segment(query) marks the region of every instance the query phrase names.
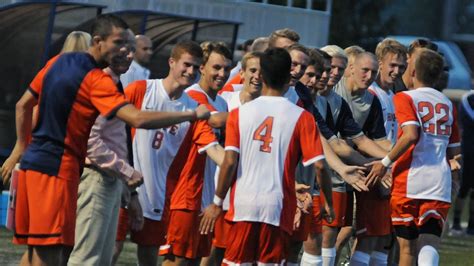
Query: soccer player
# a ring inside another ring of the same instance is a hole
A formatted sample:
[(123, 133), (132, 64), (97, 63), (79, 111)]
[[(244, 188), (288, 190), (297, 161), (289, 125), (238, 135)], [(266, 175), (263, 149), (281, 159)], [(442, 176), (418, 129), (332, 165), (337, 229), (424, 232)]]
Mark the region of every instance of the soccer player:
[[(173, 254), (184, 257), (195, 256), (195, 253), (187, 253), (185, 242), (192, 243), (190, 249), (195, 249), (200, 240), (199, 232), (192, 234), (192, 222), (198, 219), (198, 212), (201, 208), (201, 199), (206, 155), (219, 162), (222, 160), (224, 151), (218, 144), (211, 127), (204, 121), (176, 123), (164, 129), (150, 130), (137, 129), (133, 133), (133, 153), (134, 167), (144, 175), (144, 184), (137, 189), (139, 199), (142, 206), (145, 218), (143, 229), (139, 231), (131, 231), (131, 240), (138, 244), (137, 252), (140, 265), (156, 265), (158, 247), (169, 241), (162, 249), (172, 250)], [(124, 90), (127, 97), (137, 108), (144, 110), (185, 112), (194, 109), (199, 105), (183, 91), (195, 80), (202, 56), (202, 51), (198, 44), (191, 41), (184, 41), (179, 43), (173, 48), (169, 60), (170, 72), (165, 79), (135, 81)], [(180, 230), (186, 230), (187, 235), (179, 235)]]
[[(200, 227), (203, 234), (212, 231), (215, 221), (222, 211), (222, 202), (231, 184), (234, 171), (239, 170), (231, 192), (231, 207), (225, 218), (233, 223), (230, 232), (224, 262), (228, 264), (237, 263), (283, 263), (288, 256), (289, 238), (293, 228), (293, 220), (296, 209), (295, 180), (294, 172), (298, 159), (302, 154), (304, 164), (308, 166), (314, 164), (320, 179), (328, 179), (323, 163), (324, 157), (319, 135), (312, 115), (281, 97), (285, 90), (285, 86), (290, 80), (291, 57), (284, 49), (268, 49), (260, 59), (263, 83), (262, 96), (231, 112), (227, 123), (226, 134), (226, 154), (220, 174), (214, 202), (206, 210)], [(329, 198), (324, 209), (332, 220), (332, 206)], [(327, 181), (322, 183), (328, 185)]]
[(378, 44), (376, 48), (376, 54), (379, 65), (379, 72), (373, 84), (369, 87), (369, 91), (376, 95), (381, 103), (384, 121), (384, 125), (386, 130), (387, 138), (391, 141), (392, 145), (395, 144), (397, 136), (397, 122), (395, 118), (395, 112), (393, 102), (395, 83), (397, 80), (401, 80), (402, 76), (406, 69), (406, 58), (407, 52), (405, 47), (401, 44), (393, 39), (387, 38)]
[(449, 99), (440, 92), (432, 88), (441, 76), (443, 69), (443, 58), (437, 53), (422, 47), (412, 59), (414, 67), (410, 74), (413, 81), (414, 89), (396, 94), (394, 98), (396, 115), (400, 130), (396, 144), (387, 156), (381, 161), (374, 164), (369, 177), (376, 176), (380, 179), (395, 160), (392, 172), (394, 179), (391, 201), (391, 215), (400, 248), (400, 265), (414, 265), (416, 261), (421, 265), (439, 265), (439, 255), (437, 251), (444, 222), (447, 217), (451, 199), (451, 174), (448, 160), (459, 154), (460, 148), (458, 130), (453, 105)]
[[(22, 258), (21, 264), (34, 264), (57, 265), (66, 263), (74, 241), (78, 185), (86, 154), (87, 142), (91, 128), (98, 114), (108, 118), (117, 117), (133, 127), (146, 128), (158, 128), (185, 121), (207, 118), (210, 112), (203, 106), (198, 109), (181, 113), (165, 112), (143, 112), (133, 107), (117, 89), (115, 84), (108, 74), (104, 73), (102, 69), (128, 52), (127, 48), (128, 40), (127, 24), (118, 17), (109, 14), (99, 16), (94, 22), (92, 28), (92, 44), (87, 53), (70, 53), (62, 54), (51, 59), (37, 75), (17, 104), (17, 137), (22, 151), (27, 145), (26, 137), (31, 130), (32, 109), (35, 105), (39, 105), (38, 121), (32, 133), (32, 139), (21, 159), (18, 183), (14, 243), (28, 245), (28, 249)], [(141, 178), (134, 181), (140, 183)]]
[[(243, 81), (242, 76), (238, 73), (241, 71), (237, 71), (235, 75), (233, 76), (232, 77), (232, 72), (236, 70), (236, 69), (240, 70), (242, 62), (240, 61), (238, 65), (232, 69), (228, 80), (224, 86), (219, 92), (219, 94), (221, 94), (227, 91), (231, 92), (236, 91), (240, 91), (242, 88)], [(268, 47), (269, 39), (268, 37), (262, 37), (255, 39), (253, 43), (250, 48), (250, 52), (261, 52), (265, 51)]]
[[(388, 151), (391, 145), (390, 141), (387, 140), (384, 126), (381, 106), (376, 96), (372, 95), (367, 89), (374, 80), (377, 72), (378, 66), (374, 55), (368, 52), (364, 52), (357, 55), (353, 65), (351, 65), (351, 77), (342, 79), (334, 88), (335, 92), (345, 99), (349, 105), (355, 120), (367, 136)], [(356, 234), (357, 238), (356, 251), (350, 261), (363, 261), (370, 260), (370, 255), (378, 246), (382, 251), (390, 233), (389, 203), (387, 198), (382, 198), (387, 192), (383, 190), (380, 180), (368, 179), (366, 183), (372, 189), (368, 192), (356, 192), (357, 203), (356, 206)], [(377, 214), (377, 220), (370, 216), (372, 214)]]

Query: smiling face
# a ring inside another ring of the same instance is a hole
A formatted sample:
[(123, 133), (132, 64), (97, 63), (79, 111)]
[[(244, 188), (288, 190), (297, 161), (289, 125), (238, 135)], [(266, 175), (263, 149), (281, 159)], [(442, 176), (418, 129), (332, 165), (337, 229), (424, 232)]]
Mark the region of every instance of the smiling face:
[(201, 75), (201, 79), (205, 82), (209, 89), (216, 91), (219, 91), (225, 84), (229, 76), (231, 68), (231, 60), (227, 58), (223, 55), (215, 52), (212, 52), (209, 57), (208, 62), (207, 60), (206, 64), (200, 66)]
[(202, 59), (194, 56), (186, 52), (181, 54), (178, 59), (172, 57), (169, 59), (170, 73), (174, 80), (182, 87), (187, 87), (192, 85), (195, 80), (198, 73), (199, 69)]
[(129, 33), (126, 29), (118, 27), (112, 26), (112, 30), (110, 34), (106, 37), (94, 36), (94, 44), (97, 48), (100, 58), (98, 58), (99, 63), (105, 62), (108, 66), (118, 58), (116, 57), (126, 57), (130, 51), (127, 46), (129, 43)]
[(240, 74), (244, 82), (244, 86), (243, 90), (244, 90), (252, 94), (260, 92), (260, 91), (262, 87), (262, 83), (260, 69), (260, 59), (256, 57), (255, 57), (248, 59), (246, 63), (246, 68), (241, 70)]
[(120, 53), (113, 57), (112, 60), (111, 64), (109, 66), (112, 71), (118, 75), (125, 74), (123, 73), (127, 72), (132, 62), (134, 57), (135, 47), (135, 38), (132, 31), (131, 30), (127, 30), (128, 34), (128, 41), (126, 46), (127, 52), (125, 53)]
[(384, 57), (379, 63), (379, 74), (381, 82), (387, 85), (392, 86), (398, 78), (400, 79), (407, 68), (407, 61), (405, 57), (398, 55), (394, 53), (387, 53)]
[(290, 74), (291, 74), (290, 86), (294, 86), (299, 79), (303, 76), (308, 65), (310, 60), (309, 56), (301, 51), (297, 50), (291, 50), (290, 53), (291, 61), (292, 61)]

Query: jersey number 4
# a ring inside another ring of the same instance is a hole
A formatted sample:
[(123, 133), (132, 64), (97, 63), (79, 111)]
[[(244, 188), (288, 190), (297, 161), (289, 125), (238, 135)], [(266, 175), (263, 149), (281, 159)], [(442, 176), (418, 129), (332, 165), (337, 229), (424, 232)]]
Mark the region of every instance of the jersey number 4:
[(265, 119), (259, 126), (255, 131), (253, 135), (253, 140), (261, 141), (263, 142), (261, 146), (260, 147), (260, 151), (264, 152), (271, 153), (271, 149), (270, 145), (273, 141), (273, 137), (271, 136), (273, 124), (273, 119), (275, 119), (271, 116), (269, 116), (265, 118)]
[[(436, 135), (451, 135), (451, 126), (446, 124), (449, 120), (449, 112), (450, 110), (448, 105), (442, 103), (438, 103), (434, 106), (429, 102), (423, 101), (418, 103), (418, 109), (420, 113), (423, 125), (423, 128), (425, 132)], [(435, 118), (436, 120), (432, 119)]]

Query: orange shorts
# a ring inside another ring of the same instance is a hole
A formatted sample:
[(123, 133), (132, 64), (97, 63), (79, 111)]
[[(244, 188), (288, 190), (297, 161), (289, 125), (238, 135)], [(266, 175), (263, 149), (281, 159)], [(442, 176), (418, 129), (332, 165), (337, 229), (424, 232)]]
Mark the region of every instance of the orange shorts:
[(431, 218), (438, 220), (441, 227), (442, 228), (447, 217), (449, 209), (451, 205), (450, 203), (434, 200), (411, 199), (409, 198), (398, 196), (392, 196), (390, 201), (391, 205), (391, 217), (393, 225), (404, 225), (406, 226), (415, 225), (418, 227), (422, 225), (426, 222)]
[(212, 234), (205, 235), (201, 235), (199, 231), (199, 225), (201, 218), (200, 211), (188, 210), (171, 210), (167, 235), (166, 244), (160, 247), (159, 255), (166, 255), (170, 254), (181, 257), (184, 257), (188, 259), (192, 259), (209, 256), (212, 243)]
[(215, 247), (219, 248), (223, 248), (225, 249), (227, 245), (227, 241), (230, 229), (232, 224), (224, 218), (228, 211), (224, 211), (218, 218), (216, 221), (214, 231), (214, 238), (212, 243)]
[(391, 234), (392, 230), (390, 214), (391, 216), (390, 207), (390, 200), (381, 198), (376, 191), (373, 190), (368, 192), (355, 192), (356, 196), (356, 236), (383, 236)]
[(129, 228), (128, 210), (125, 208), (120, 208), (119, 213), (118, 226), (117, 230), (116, 241), (125, 241)]
[(166, 237), (168, 226), (165, 216), (163, 216), (161, 221), (152, 220), (144, 217), (144, 224), (142, 230), (138, 231), (130, 230), (130, 237), (131, 241), (139, 245), (146, 246), (160, 246), (166, 243)]
[(78, 186), (79, 179), (67, 180), (63, 178), (48, 175), (32, 170), (20, 170), (18, 177), (18, 185), (15, 217), (15, 234), (13, 240), (14, 244), (41, 245), (61, 245), (74, 246)]
[(233, 265), (247, 263), (256, 263), (281, 264), (285, 262), (289, 253), (289, 241), (290, 237), (288, 233), (280, 229), (279, 227), (259, 222), (244, 222), (246, 221), (233, 223), (229, 233), (227, 249), (224, 256), (223, 265)]
[(321, 211), (321, 207), (320, 196), (313, 196), (313, 209), (311, 217), (310, 228), (309, 232), (315, 234), (321, 234), (322, 232), (322, 226)]
[[(322, 225), (330, 227), (337, 227), (339, 228), (344, 226), (345, 224), (345, 220), (347, 201), (347, 193), (343, 192), (339, 192), (333, 191), (332, 194), (333, 203), (333, 207), (335, 215), (335, 219), (332, 223), (328, 223), (325, 219), (321, 219), (322, 221)], [(320, 197), (321, 203), (323, 207), (325, 203), (325, 199), (323, 194), (322, 193)]]

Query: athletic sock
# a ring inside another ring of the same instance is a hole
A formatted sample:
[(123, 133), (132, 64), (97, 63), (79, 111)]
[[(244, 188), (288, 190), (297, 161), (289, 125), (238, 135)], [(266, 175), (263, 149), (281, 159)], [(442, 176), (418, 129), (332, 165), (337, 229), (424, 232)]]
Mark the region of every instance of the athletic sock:
[(359, 251), (355, 251), (353, 255), (351, 257), (349, 265), (354, 266), (365, 266), (369, 265), (370, 259), (370, 255), (364, 252)]
[(439, 255), (436, 249), (433, 247), (429, 245), (424, 245), (426, 246), (423, 246), (418, 255), (418, 266), (438, 266), (439, 264)]
[(321, 256), (314, 255), (304, 252), (301, 259), (301, 266), (322, 266), (323, 261)]
[(387, 266), (388, 255), (382, 252), (377, 251), (373, 251), (371, 254), (369, 266)]
[(323, 261), (322, 265), (325, 266), (334, 266), (335, 262), (336, 252), (336, 250), (333, 246), (333, 248), (322, 248), (322, 261)]

